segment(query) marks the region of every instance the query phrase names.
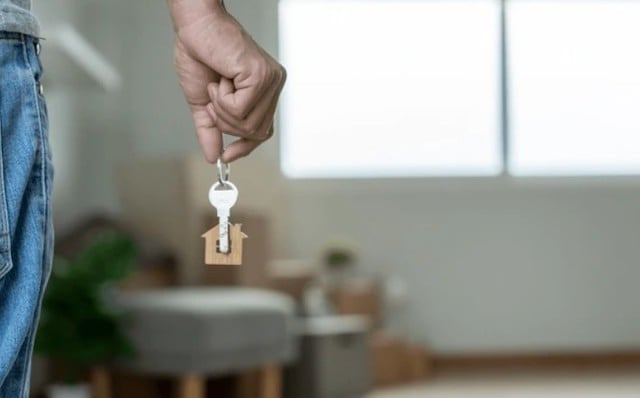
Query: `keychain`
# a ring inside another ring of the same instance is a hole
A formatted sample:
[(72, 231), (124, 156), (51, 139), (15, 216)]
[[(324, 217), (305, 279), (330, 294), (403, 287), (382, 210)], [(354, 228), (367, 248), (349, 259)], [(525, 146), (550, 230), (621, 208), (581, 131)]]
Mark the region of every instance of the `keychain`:
[(209, 202), (217, 209), (218, 225), (202, 235), (205, 240), (205, 263), (209, 265), (242, 265), (243, 240), (248, 237), (241, 230), (242, 224), (237, 224), (233, 225), (229, 221), (231, 209), (237, 201), (238, 197), (238, 190), (236, 186), (229, 181), (230, 173), (230, 164), (224, 164), (219, 158), (217, 163), (218, 179), (209, 190)]

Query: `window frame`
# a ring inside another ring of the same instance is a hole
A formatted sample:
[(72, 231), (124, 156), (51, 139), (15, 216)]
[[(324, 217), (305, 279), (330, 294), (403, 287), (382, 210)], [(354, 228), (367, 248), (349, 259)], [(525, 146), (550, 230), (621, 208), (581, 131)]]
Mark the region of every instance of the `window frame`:
[[(435, 181), (434, 185), (450, 188), (453, 181), (453, 189), (471, 186), (478, 188), (485, 185), (487, 181), (493, 181), (492, 186), (499, 187), (513, 185), (523, 181), (531, 181), (535, 184), (557, 186), (590, 185), (596, 182), (598, 186), (603, 183), (616, 187), (625, 187), (637, 184), (640, 179), (640, 171), (630, 174), (590, 174), (580, 175), (562, 174), (528, 175), (516, 175), (511, 172), (510, 165), (511, 155), (510, 151), (511, 135), (510, 88), (509, 43), (508, 30), (509, 25), (508, 14), (508, 3), (513, 0), (495, 0), (499, 9), (498, 39), (499, 53), (499, 101), (498, 108), (500, 112), (499, 123), (499, 132), (501, 173), (497, 175), (432, 175), (392, 177), (385, 176), (361, 177), (284, 177), (288, 180), (294, 180), (307, 187), (328, 187), (327, 181), (344, 181), (353, 186), (353, 182), (357, 182), (360, 188), (376, 191), (383, 185), (375, 182), (380, 180), (389, 181), (398, 181), (398, 186), (404, 185), (408, 182), (419, 180)], [(279, 167), (282, 168), (282, 155), (280, 147), (278, 159)]]

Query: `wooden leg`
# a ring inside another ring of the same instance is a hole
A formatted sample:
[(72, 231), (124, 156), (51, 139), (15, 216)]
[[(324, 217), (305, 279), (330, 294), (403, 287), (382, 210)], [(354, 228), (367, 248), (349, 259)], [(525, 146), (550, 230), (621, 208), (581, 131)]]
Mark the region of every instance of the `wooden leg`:
[(237, 383), (236, 394), (236, 398), (256, 398), (258, 390), (257, 386), (259, 382), (258, 379), (258, 372), (254, 370), (246, 371), (239, 374), (236, 379)]
[(92, 398), (112, 398), (111, 389), (110, 376), (106, 368), (95, 368), (91, 370), (91, 380)]
[(281, 368), (276, 365), (269, 365), (259, 370), (259, 393), (258, 398), (282, 398), (282, 379)]
[(177, 385), (176, 398), (206, 398), (206, 378), (200, 375), (191, 375), (184, 375), (179, 378)]

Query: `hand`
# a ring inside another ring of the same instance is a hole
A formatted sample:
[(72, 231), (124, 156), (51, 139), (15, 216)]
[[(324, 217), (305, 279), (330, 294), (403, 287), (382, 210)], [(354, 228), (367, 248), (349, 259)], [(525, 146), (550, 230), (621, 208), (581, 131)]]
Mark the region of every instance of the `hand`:
[[(192, 113), (199, 141), (208, 162), (215, 162), (222, 152), (222, 161), (229, 162), (247, 155), (263, 142), (273, 135), (273, 123), (278, 100), (286, 79), (286, 70), (257, 45), (237, 21), (226, 12), (220, 2), (209, 0), (169, 0), (176, 33), (175, 52), (175, 63), (179, 80)], [(222, 133), (240, 137), (223, 151)]]

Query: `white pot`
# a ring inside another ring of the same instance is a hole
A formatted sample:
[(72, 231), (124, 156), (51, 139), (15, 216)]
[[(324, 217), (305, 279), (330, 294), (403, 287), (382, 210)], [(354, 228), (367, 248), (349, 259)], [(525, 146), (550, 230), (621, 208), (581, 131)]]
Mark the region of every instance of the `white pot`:
[(87, 384), (80, 384), (76, 385), (52, 385), (47, 388), (47, 394), (48, 398), (91, 398), (91, 387)]

